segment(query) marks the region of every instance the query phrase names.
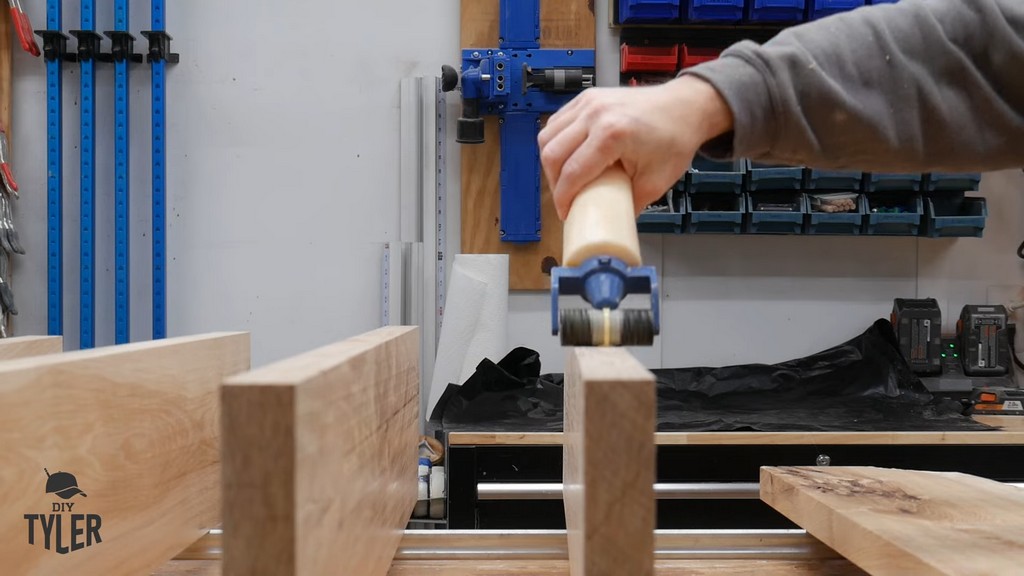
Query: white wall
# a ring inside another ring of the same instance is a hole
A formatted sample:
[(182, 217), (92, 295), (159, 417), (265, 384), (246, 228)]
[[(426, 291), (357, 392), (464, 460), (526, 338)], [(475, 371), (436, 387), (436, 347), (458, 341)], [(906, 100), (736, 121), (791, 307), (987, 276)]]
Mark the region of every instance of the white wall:
[[(405, 76), (434, 75), (442, 62), (458, 62), (458, 3), (387, 0), (365, 3), (304, 0), (288, 3), (168, 1), (169, 27), (184, 61), (170, 71), (169, 174), (169, 328), (173, 336), (211, 330), (252, 330), (256, 366), (376, 326), (379, 316), (381, 244), (398, 236), (399, 80)], [(933, 296), (941, 300), (948, 321), (963, 303), (1005, 298), (1007, 291), (990, 287), (1024, 285), (1024, 264), (1013, 253), (1024, 234), (1024, 180), (1019, 171), (985, 175), (982, 192), (990, 199), (991, 218), (985, 239), (933, 240), (890, 238), (735, 237), (644, 237), (645, 260), (658, 266), (663, 286), (663, 334), (654, 347), (635, 351), (651, 367), (781, 360), (819, 350), (859, 332), (870, 322), (889, 313), (892, 297)], [(19, 335), (46, 331), (44, 64), (19, 52), (15, 57), (14, 126), (16, 167), (24, 192), (16, 206), (18, 227), (30, 255), (16, 259), (15, 288), (21, 313), (13, 325)], [(133, 69), (133, 284), (133, 338), (146, 339), (149, 333), (149, 73), (145, 65)], [(65, 76), (65, 231), (65, 320), (69, 348), (78, 347), (77, 72), (72, 64)], [(107, 145), (98, 156), (98, 345), (113, 341), (112, 150)], [(509, 344), (540, 349), (545, 370), (562, 370), (562, 352), (549, 332), (548, 295), (517, 293), (510, 296)], [(607, 27), (607, 2), (597, 1), (599, 78), (606, 85), (617, 79), (617, 39)], [(112, 142), (111, 71), (103, 65), (100, 75), (98, 142)], [(458, 207), (458, 147), (449, 141), (450, 207)], [(132, 5), (132, 32), (148, 28), (148, 1)], [(65, 30), (78, 26), (78, 2), (65, 2)], [(37, 28), (44, 22), (43, 2), (24, 3)], [(449, 245), (458, 246), (456, 214), (451, 210)], [(111, 27), (110, 6), (100, 11), (99, 29)], [(459, 108), (449, 104), (450, 127)]]
[[(458, 2), (300, 0), (288, 2), (170, 0), (167, 23), (183, 62), (170, 69), (168, 87), (169, 330), (172, 336), (212, 330), (252, 330), (253, 363), (257, 365), (378, 326), (381, 245), (398, 235), (399, 79), (407, 76), (436, 74), (441, 64), (454, 59), (458, 49)], [(19, 52), (14, 62), (14, 155), (23, 195), (16, 205), (17, 224), (29, 254), (16, 260), (15, 286), (20, 312), (13, 326), (18, 335), (46, 332), (46, 232), (44, 64)], [(150, 337), (149, 69), (141, 64), (133, 69), (132, 134), (132, 339)], [(97, 345), (113, 342), (112, 71), (106, 64), (99, 74), (97, 141), (105, 144), (97, 157)], [(78, 347), (78, 65), (69, 65), (65, 77), (65, 323), (68, 349)], [(149, 29), (149, 1), (131, 3), (131, 32)], [(79, 28), (79, 4), (74, 0), (64, 2), (64, 30)], [(23, 2), (37, 28), (45, 23), (43, 2)], [(101, 2), (97, 29), (111, 29), (112, 2)]]

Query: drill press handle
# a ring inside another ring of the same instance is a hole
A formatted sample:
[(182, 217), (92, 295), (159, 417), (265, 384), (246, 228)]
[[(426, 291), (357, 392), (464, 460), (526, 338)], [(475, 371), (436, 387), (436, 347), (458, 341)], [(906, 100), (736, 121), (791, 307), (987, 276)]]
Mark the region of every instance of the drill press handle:
[(562, 266), (573, 267), (580, 266), (585, 260), (595, 257), (612, 257), (620, 259), (628, 266), (639, 266), (641, 262), (638, 232), (635, 217), (631, 178), (625, 173), (620, 163), (616, 163), (584, 188), (574, 199), (564, 224), (563, 237), (563, 257)]

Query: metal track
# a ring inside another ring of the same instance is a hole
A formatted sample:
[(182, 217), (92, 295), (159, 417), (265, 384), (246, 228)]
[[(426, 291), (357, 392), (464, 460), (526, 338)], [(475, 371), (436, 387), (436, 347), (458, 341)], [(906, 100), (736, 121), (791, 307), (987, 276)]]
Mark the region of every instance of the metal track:
[[(129, 67), (132, 59), (129, 54), (122, 58), (114, 58), (115, 96), (114, 114), (115, 118), (115, 343), (120, 344), (130, 342), (130, 214), (129, 210), (130, 198), (130, 149), (129, 145), (130, 125), (130, 88)], [(115, 0), (114, 31), (127, 33), (129, 24), (129, 0)]]
[[(80, 193), (80, 265), (81, 269), (80, 286), (80, 348), (89, 349), (95, 347), (95, 92), (95, 55), (87, 59), (80, 58), (80, 131), (80, 168), (81, 172)], [(95, 33), (95, 22), (96, 10), (94, 0), (81, 0), (81, 31)]]
[(435, 352), (439, 341), (443, 319), (446, 289), (447, 213), (446, 128), (446, 101), (445, 94), (441, 88), (441, 78), (437, 77), (435, 81), (436, 140), (435, 144), (436, 162), (436, 172), (434, 185), (436, 197), (436, 244), (437, 254), (436, 273)]
[[(167, 333), (166, 316), (166, 134), (165, 126), (166, 110), (166, 71), (167, 61), (163, 59), (150, 60), (151, 67), (152, 111), (152, 303), (152, 329), (153, 339), (165, 338)], [(153, 31), (161, 32), (165, 31), (165, 13), (164, 0), (152, 0), (151, 9), (151, 23)]]

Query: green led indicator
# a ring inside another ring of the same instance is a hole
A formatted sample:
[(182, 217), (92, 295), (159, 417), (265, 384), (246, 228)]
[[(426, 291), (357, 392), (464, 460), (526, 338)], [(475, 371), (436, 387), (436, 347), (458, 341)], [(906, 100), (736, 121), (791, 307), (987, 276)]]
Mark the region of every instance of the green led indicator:
[(949, 348), (951, 348), (951, 349), (955, 347), (955, 344), (949, 344)]
[(958, 354), (954, 354), (954, 358), (958, 358)]
[(944, 358), (948, 357), (947, 356), (947, 354), (946, 353), (942, 353), (941, 357), (942, 356)]

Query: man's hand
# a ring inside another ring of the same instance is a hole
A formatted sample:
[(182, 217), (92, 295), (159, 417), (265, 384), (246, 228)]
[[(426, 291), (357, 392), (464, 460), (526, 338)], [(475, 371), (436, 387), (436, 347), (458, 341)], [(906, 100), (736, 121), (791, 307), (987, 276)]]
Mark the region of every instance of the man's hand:
[(582, 188), (614, 163), (620, 162), (632, 180), (636, 213), (665, 194), (687, 169), (700, 146), (712, 138), (732, 129), (732, 115), (726, 103), (711, 85), (695, 77), (683, 76), (660, 86), (625, 88), (593, 88), (586, 90), (550, 118), (538, 137), (542, 164), (552, 189), (555, 205), (560, 219), (565, 219), (574, 198)]

